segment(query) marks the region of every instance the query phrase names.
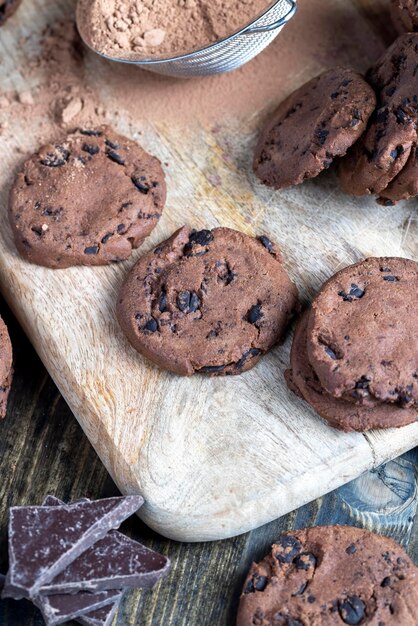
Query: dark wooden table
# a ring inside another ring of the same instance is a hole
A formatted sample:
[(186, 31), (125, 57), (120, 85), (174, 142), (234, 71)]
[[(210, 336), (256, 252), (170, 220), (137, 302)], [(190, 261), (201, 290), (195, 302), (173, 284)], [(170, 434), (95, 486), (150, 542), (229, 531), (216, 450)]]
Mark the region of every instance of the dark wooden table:
[[(132, 537), (169, 556), (172, 562), (171, 573), (151, 592), (133, 592), (126, 594), (114, 626), (224, 626), (234, 624), (239, 595), (245, 574), (252, 561), (260, 559), (281, 531), (315, 525), (341, 523), (366, 527), (391, 536), (403, 544), (413, 559), (418, 563), (418, 525), (416, 521), (417, 504), (418, 448), (314, 502), (261, 528), (232, 539), (213, 543), (183, 544), (167, 540), (148, 529), (138, 518), (131, 518), (122, 529)], [(6, 419), (0, 423), (0, 573), (7, 570), (7, 510), (10, 505), (39, 504), (46, 494), (53, 494), (66, 501), (85, 496), (96, 498), (117, 494), (117, 489), (25, 336), (5, 304), (0, 299), (0, 312), (10, 329), (14, 350), (15, 375)], [(11, 601), (0, 601), (0, 626), (41, 626), (43, 621), (38, 611), (25, 601)]]

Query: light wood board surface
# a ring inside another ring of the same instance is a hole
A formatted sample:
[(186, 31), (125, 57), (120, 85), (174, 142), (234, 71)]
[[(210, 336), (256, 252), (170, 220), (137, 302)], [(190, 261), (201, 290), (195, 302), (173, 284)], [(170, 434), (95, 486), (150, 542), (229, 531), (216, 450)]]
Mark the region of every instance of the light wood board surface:
[[(141, 492), (147, 502), (139, 514), (149, 526), (172, 538), (191, 541), (221, 538), (244, 532), (288, 512), (418, 444), (418, 424), (385, 432), (343, 434), (327, 426), (301, 401), (287, 391), (282, 375), (288, 364), (290, 338), (247, 374), (229, 378), (180, 378), (159, 370), (131, 349), (117, 325), (114, 314), (116, 295), (126, 273), (140, 253), (147, 250), (184, 223), (208, 228), (221, 224), (253, 234), (267, 234), (280, 244), (287, 269), (299, 288), (306, 303), (326, 278), (340, 268), (364, 256), (385, 255), (417, 257), (416, 205), (412, 202), (394, 208), (377, 206), (372, 199), (354, 199), (339, 193), (332, 171), (299, 187), (277, 194), (257, 184), (250, 172), (251, 155), (259, 118), (256, 114), (220, 124), (215, 132), (210, 128), (149, 122), (138, 119), (139, 135), (124, 117), (122, 97), (119, 111), (110, 119), (120, 131), (133, 136), (165, 163), (169, 195), (164, 215), (152, 236), (129, 262), (105, 268), (73, 268), (59, 272), (27, 264), (17, 256), (6, 220), (0, 234), (0, 287), (46, 366), (120, 490), (127, 493)], [(11, 114), (7, 134), (1, 137), (0, 205), (5, 215), (9, 186), (23, 155), (37, 147), (36, 130), (44, 120), (33, 117), (29, 125)], [(36, 84), (37, 76), (21, 72), (32, 50), (20, 44), (10, 29), (0, 40), (0, 77), (2, 89), (24, 90)], [(20, 37), (29, 26), (40, 33), (44, 24), (73, 10), (73, 3), (27, 0), (18, 15)], [(84, 63), (105, 105), (111, 88), (100, 74), (99, 61), (88, 55)], [(289, 76), (288, 85), (297, 85), (327, 64), (320, 55), (299, 75)], [(337, 12), (348, 9), (346, 0), (325, 3)], [(366, 19), (353, 1), (349, 8), (356, 20)]]

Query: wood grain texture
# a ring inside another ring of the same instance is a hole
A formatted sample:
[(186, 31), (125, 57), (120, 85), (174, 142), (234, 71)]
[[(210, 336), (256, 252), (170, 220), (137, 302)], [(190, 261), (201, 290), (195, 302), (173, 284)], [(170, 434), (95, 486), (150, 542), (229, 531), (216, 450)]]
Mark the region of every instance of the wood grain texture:
[[(315, 501), (250, 533), (227, 540), (209, 543), (178, 543), (159, 536), (134, 517), (122, 528), (128, 535), (169, 556), (172, 563), (171, 573), (151, 592), (134, 591), (126, 595), (113, 626), (230, 626), (234, 624), (239, 594), (248, 568), (253, 560), (260, 560), (268, 551), (271, 544), (282, 531), (320, 524), (345, 523), (365, 527), (390, 536), (403, 544), (418, 565), (418, 526), (417, 522), (418, 448)], [(75, 419), (11, 314), (0, 300), (0, 314), (4, 316), (11, 330), (15, 356), (15, 378), (6, 419), (0, 423), (0, 573), (7, 570), (7, 543), (6, 530), (7, 510), (9, 506), (39, 503), (48, 492), (69, 501), (84, 496), (95, 498), (117, 495), (117, 490)], [(43, 621), (38, 611), (25, 601), (0, 601), (0, 626), (43, 626)]]
[[(261, 114), (255, 111), (250, 119), (224, 120), (216, 129), (153, 124), (139, 118), (136, 125), (128, 122), (121, 99), (118, 115), (114, 109), (110, 119), (119, 131), (139, 139), (146, 148), (170, 165), (167, 169), (168, 203), (162, 219), (152, 236), (129, 262), (106, 268), (74, 268), (56, 271), (30, 265), (18, 258), (6, 221), (0, 233), (0, 288), (108, 471), (124, 494), (140, 492), (147, 502), (139, 514), (148, 525), (171, 538), (190, 541), (216, 539), (238, 534), (281, 516), (418, 444), (418, 424), (386, 432), (343, 434), (328, 427), (301, 401), (288, 392), (282, 375), (289, 362), (290, 338), (247, 374), (227, 379), (196, 377), (185, 379), (167, 374), (143, 359), (127, 344), (115, 320), (115, 298), (124, 276), (136, 258), (185, 222), (197, 227), (231, 226), (252, 235), (265, 233), (278, 242), (284, 254), (286, 268), (299, 287), (305, 304), (327, 277), (342, 267), (368, 255), (418, 256), (413, 203), (383, 208), (372, 200), (351, 198), (339, 192), (333, 171), (292, 190), (276, 193), (259, 185), (250, 172), (251, 155)], [(36, 128), (47, 120), (33, 117), (29, 124), (10, 116), (11, 141), (1, 140), (3, 161), (0, 176), (0, 210), (5, 214), (10, 181), (24, 154), (36, 148)], [(0, 75), (5, 84), (22, 90), (46, 78), (33, 71), (29, 78), (24, 71), (37, 42), (33, 34), (30, 46), (18, 45), (9, 31), (0, 41), (0, 54), (4, 60)], [(36, 34), (47, 22), (72, 12), (74, 3), (38, 1), (21, 6), (18, 34), (27, 33), (27, 23)], [(94, 85), (106, 107), (109, 89), (101, 71), (102, 61), (89, 54), (82, 61), (88, 83)], [(347, 7), (346, 0), (322, 3), (316, 0), (324, 20), (340, 20)], [(319, 55), (315, 59), (315, 73), (329, 62)], [(352, 5), (353, 19), (366, 19), (356, 5)], [(365, 50), (352, 50), (364, 64)], [(304, 79), (288, 75), (289, 86)]]

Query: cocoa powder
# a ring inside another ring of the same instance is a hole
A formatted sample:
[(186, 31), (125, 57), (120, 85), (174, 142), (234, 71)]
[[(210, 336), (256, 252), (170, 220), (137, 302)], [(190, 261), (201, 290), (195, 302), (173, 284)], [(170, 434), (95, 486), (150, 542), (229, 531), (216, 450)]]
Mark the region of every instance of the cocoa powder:
[(206, 46), (230, 35), (253, 20), (273, 3), (268, 0), (80, 0), (77, 8), (79, 28), (84, 40), (92, 47), (106, 56), (122, 58), (130, 60), (151, 57), (167, 57), (180, 55)]

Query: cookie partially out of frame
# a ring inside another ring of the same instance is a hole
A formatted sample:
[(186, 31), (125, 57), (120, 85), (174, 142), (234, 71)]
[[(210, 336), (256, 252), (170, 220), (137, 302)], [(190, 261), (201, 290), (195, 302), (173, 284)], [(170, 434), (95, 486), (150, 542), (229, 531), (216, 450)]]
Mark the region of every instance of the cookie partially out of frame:
[(247, 576), (240, 599), (237, 621), (237, 626), (373, 626), (416, 626), (418, 610), (418, 570), (401, 546), (390, 539), (362, 529), (346, 526), (322, 526), (284, 533), (273, 545), (271, 551), (259, 564), (253, 563)]
[(418, 407), (418, 352), (416, 340), (418, 336), (417, 298), (418, 290), (418, 263), (407, 258), (368, 258), (346, 268), (337, 273), (327, 281), (313, 301), (307, 327), (307, 349), (310, 362), (323, 388), (332, 396), (371, 406), (379, 402), (393, 403), (403, 407)]
[(137, 143), (118, 134), (107, 126), (94, 129), (81, 129), (68, 135), (57, 143), (44, 146), (26, 162), (16, 178), (10, 194), (9, 216), (17, 248), (24, 258), (34, 263), (54, 268), (62, 268), (74, 265), (101, 265), (129, 258), (133, 248), (137, 248), (155, 227), (164, 207), (166, 190), (163, 172), (159, 160), (145, 152)]
[(12, 347), (7, 328), (1, 317), (0, 318), (0, 418), (4, 418), (6, 414), (7, 402), (12, 381)]
[(336, 68), (327, 71), (304, 84), (281, 103), (262, 132), (256, 148), (253, 164), (254, 172), (263, 183), (277, 189), (299, 184), (304, 180), (315, 176), (330, 166), (335, 157), (344, 155), (348, 149), (362, 134), (376, 103), (374, 91), (359, 74), (349, 69)]
[(21, 0), (0, 0), (0, 26), (2, 26), (9, 17), (14, 14), (21, 2)]
[(418, 34), (406, 34), (399, 37), (369, 72), (367, 78), (376, 91), (379, 105), (371, 118), (366, 132), (341, 161), (339, 171), (339, 176), (342, 189), (352, 195), (381, 194), (401, 171), (407, 162), (412, 148), (417, 142), (418, 96), (418, 74), (416, 70), (418, 63)]
[(332, 426), (346, 432), (353, 431), (363, 432), (377, 428), (389, 428), (400, 427), (416, 421), (417, 417), (417, 411), (414, 407), (404, 408), (392, 403), (379, 402), (371, 406), (357, 403), (340, 398), (336, 398), (329, 394), (322, 386), (309, 360), (307, 346), (307, 328), (309, 312), (308, 310), (298, 322), (293, 339), (290, 361), (290, 368), (285, 373), (287, 384), (292, 391), (303, 398), (312, 408)]
[(412, 148), (407, 161), (404, 167), (399, 173), (381, 193), (378, 202), (381, 204), (390, 206), (401, 200), (406, 200), (418, 195), (418, 146), (415, 144)]
[(239, 374), (253, 367), (263, 354), (281, 339), (290, 318), (298, 306), (297, 290), (282, 266), (281, 257), (275, 245), (265, 235), (257, 239), (228, 228), (196, 231), (184, 226), (170, 238), (142, 257), (132, 269), (122, 288), (117, 307), (117, 314), (121, 327), (134, 348), (163, 368), (181, 375), (190, 375), (197, 372), (212, 375)]

